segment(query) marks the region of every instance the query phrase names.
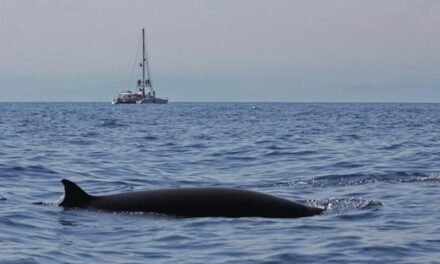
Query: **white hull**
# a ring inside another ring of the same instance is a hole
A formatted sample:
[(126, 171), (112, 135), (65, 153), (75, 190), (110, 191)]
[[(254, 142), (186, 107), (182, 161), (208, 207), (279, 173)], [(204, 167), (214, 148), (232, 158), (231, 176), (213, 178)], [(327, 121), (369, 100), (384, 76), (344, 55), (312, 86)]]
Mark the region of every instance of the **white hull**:
[(168, 99), (154, 98), (145, 98), (143, 99), (139, 100), (138, 99), (137, 104), (166, 104), (168, 103)]
[(116, 99), (112, 100), (112, 104), (136, 104), (137, 102), (138, 101), (144, 98), (145, 98), (142, 92), (137, 92), (125, 91), (127, 92), (120, 93), (118, 97)]

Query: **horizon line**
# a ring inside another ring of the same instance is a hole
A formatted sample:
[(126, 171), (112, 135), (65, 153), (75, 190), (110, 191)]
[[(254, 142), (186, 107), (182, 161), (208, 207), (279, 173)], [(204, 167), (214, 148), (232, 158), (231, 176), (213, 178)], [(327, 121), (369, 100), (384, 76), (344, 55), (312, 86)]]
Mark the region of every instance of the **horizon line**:
[[(355, 103), (362, 104), (439, 104), (440, 102), (432, 101), (172, 101), (168, 103), (296, 103), (301, 104), (299, 103), (322, 104), (330, 104), (334, 103), (345, 104), (351, 104)], [(80, 101), (82, 100), (74, 101), (50, 101), (52, 100), (46, 101), (14, 101), (0, 101), (0, 103), (107, 103), (111, 104), (111, 101)]]

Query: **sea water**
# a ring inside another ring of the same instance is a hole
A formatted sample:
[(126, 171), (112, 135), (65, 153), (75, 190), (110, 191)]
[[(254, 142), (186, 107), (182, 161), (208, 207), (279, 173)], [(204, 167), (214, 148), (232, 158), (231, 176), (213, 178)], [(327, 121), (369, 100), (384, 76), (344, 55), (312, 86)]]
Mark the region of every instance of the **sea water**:
[[(234, 103), (171, 103), (167, 105), (111, 105), (107, 103), (0, 103), (0, 263), (7, 263), (339, 263), (440, 263), (440, 104), (414, 104)], [(138, 213), (115, 213), (57, 207), (56, 201), (64, 192), (60, 180), (64, 178), (74, 181), (91, 194), (99, 195), (174, 187), (227, 187), (254, 190), (325, 208), (323, 215), (294, 219), (236, 218), (180, 218)]]

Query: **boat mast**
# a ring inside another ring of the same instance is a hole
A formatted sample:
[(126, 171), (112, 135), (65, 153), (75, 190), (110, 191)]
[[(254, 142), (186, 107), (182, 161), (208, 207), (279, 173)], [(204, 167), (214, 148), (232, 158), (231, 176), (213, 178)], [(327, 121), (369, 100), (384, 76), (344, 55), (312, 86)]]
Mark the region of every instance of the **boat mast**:
[[(146, 65), (147, 75), (147, 85), (150, 89), (150, 95), (155, 96), (154, 90), (153, 89), (151, 80), (150, 75), (149, 63), (148, 56), (147, 47), (146, 49), (145, 35), (144, 38), (144, 56)], [(143, 30), (143, 36), (144, 34), (144, 28)]]
[(145, 64), (146, 60), (145, 53), (145, 34), (144, 29), (142, 29), (143, 41), (143, 58), (142, 65), (143, 73), (142, 88), (142, 92), (144, 98), (145, 96)]

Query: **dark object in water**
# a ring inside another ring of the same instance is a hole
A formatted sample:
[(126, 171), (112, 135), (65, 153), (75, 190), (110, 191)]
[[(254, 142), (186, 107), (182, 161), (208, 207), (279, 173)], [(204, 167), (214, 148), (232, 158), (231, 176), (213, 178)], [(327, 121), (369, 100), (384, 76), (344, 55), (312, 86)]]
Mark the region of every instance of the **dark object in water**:
[(184, 188), (143, 191), (101, 196), (94, 196), (87, 193), (76, 184), (63, 178), (62, 182), (65, 189), (64, 199), (60, 202), (59, 206), (68, 207), (87, 208), (110, 211), (131, 212), (143, 212), (163, 214), (178, 217), (229, 217), (233, 218), (242, 217), (289, 218), (294, 218), (317, 215), (321, 213), (324, 209), (312, 207), (285, 199), (253, 191), (225, 188)]

